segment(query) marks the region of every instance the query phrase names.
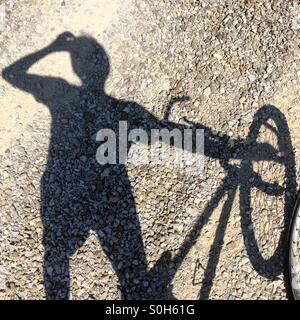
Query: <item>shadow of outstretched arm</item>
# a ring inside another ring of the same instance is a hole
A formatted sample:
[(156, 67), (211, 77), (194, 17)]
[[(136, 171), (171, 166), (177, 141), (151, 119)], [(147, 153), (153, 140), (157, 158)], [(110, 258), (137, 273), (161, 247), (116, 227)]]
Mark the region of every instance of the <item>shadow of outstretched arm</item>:
[[(171, 107), (174, 102), (187, 100), (185, 97), (181, 98), (171, 99), (170, 103), (168, 104), (166, 112), (163, 119), (160, 119), (148, 111), (144, 108), (133, 102), (130, 102), (130, 113), (131, 115), (129, 121), (133, 121), (135, 126), (145, 130), (151, 138), (151, 143), (155, 143), (159, 138), (158, 134), (157, 136), (151, 135), (151, 130), (156, 129), (162, 130), (163, 129), (167, 129), (172, 137), (173, 130), (179, 130), (183, 136), (184, 130), (191, 129), (194, 131), (193, 136), (193, 152), (196, 152), (195, 130), (204, 130), (204, 155), (210, 158), (220, 159), (225, 160), (233, 157), (234, 152), (238, 159), (239, 151), (243, 149), (245, 141), (241, 139), (234, 139), (227, 135), (217, 131), (200, 123), (192, 122), (186, 119), (185, 124), (176, 123), (168, 119)], [(184, 148), (183, 140), (181, 144), (174, 144), (174, 147), (179, 148)]]

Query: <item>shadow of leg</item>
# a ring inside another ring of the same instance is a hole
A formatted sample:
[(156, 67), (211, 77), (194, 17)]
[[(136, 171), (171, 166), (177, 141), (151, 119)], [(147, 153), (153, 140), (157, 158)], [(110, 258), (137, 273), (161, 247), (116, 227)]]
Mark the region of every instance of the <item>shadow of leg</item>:
[(70, 284), (69, 263), (69, 259), (66, 248), (62, 246), (62, 244), (58, 242), (54, 242), (44, 241), (45, 250), (44, 257), (44, 282), (46, 297), (46, 299), (52, 300), (69, 299), (70, 295)]
[(105, 233), (102, 231), (97, 231), (100, 242), (105, 253), (111, 261), (113, 268), (117, 275), (119, 282), (121, 291), (122, 299), (128, 300), (135, 299), (147, 299), (149, 284), (146, 277), (146, 267), (147, 265), (141, 235), (136, 233), (135, 229), (129, 230), (120, 226), (110, 232), (109, 233), (107, 228)]
[[(44, 251), (44, 262), (43, 266), (44, 270), (44, 283), (46, 298), (53, 300), (62, 300), (71, 298), (70, 285), (70, 280), (69, 259), (75, 252), (85, 241), (89, 234), (89, 227), (87, 223), (82, 222), (86, 220), (79, 220), (76, 214), (76, 218), (71, 214), (67, 214), (61, 210), (60, 211), (58, 206), (53, 206), (52, 210), (45, 210), (43, 215), (44, 233), (43, 239)], [(80, 225), (80, 231), (78, 228)]]
[[(124, 179), (124, 185), (119, 184), (118, 187), (123, 189), (123, 198), (113, 203), (105, 204), (99, 208), (97, 225), (93, 227), (97, 234), (102, 247), (105, 253), (111, 261), (113, 268), (117, 275), (121, 289), (122, 299), (147, 299), (150, 288), (150, 284), (146, 276), (147, 263), (144, 248), (140, 224), (133, 197), (131, 191), (127, 176), (119, 177)], [(113, 186), (116, 190), (117, 185)]]

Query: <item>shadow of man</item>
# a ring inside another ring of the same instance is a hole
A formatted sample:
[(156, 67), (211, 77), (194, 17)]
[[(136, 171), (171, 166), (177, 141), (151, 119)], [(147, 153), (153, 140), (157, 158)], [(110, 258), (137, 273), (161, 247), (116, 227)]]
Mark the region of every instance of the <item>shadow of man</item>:
[[(107, 95), (104, 90), (105, 81), (109, 73), (109, 61), (106, 52), (96, 40), (87, 36), (76, 37), (67, 32), (62, 34), (50, 45), (17, 61), (12, 65), (3, 70), (2, 75), (12, 85), (32, 94), (39, 101), (47, 106), (51, 113), (51, 136), (49, 145), (47, 166), (41, 181), (41, 215), (44, 228), (43, 243), (45, 248), (44, 261), (44, 282), (47, 299), (65, 299), (69, 297), (70, 289), (69, 259), (88, 237), (90, 230), (94, 230), (98, 235), (103, 251), (107, 254), (118, 277), (123, 298), (128, 299), (163, 298), (171, 298), (170, 290), (172, 277), (168, 275), (168, 268), (171, 262), (178, 269), (216, 205), (224, 195), (229, 187), (234, 189), (241, 185), (242, 227), (248, 254), (255, 270), (269, 279), (281, 272), (272, 268), (276, 267), (280, 249), (276, 250), (273, 257), (267, 260), (262, 257), (253, 232), (247, 230), (252, 220), (245, 217), (249, 203), (249, 178), (252, 173), (251, 167), (243, 166), (241, 171), (245, 177), (241, 179), (238, 174), (231, 174), (224, 180), (229, 182), (220, 187), (178, 250), (178, 254), (172, 258), (167, 250), (151, 270), (147, 272), (147, 264), (139, 220), (136, 209), (129, 178), (124, 164), (114, 164), (100, 165), (96, 160), (96, 151), (99, 145), (93, 137), (101, 129), (110, 129), (119, 134), (119, 121), (127, 121), (129, 130), (136, 128), (147, 130), (164, 128), (184, 130), (185, 128), (204, 129), (205, 156), (220, 160), (226, 171), (236, 173), (238, 168), (228, 165), (228, 161), (233, 157), (249, 163), (253, 161), (273, 161), (278, 158), (278, 151), (269, 144), (256, 141), (256, 136), (266, 114), (277, 121), (279, 131), (282, 135), (281, 144), (286, 156), (278, 162), (287, 164), (291, 169), (286, 169), (287, 189), (293, 196), (295, 190), (293, 153), (287, 125), (283, 116), (275, 107), (265, 106), (258, 112), (258, 116), (251, 128), (255, 138), (250, 136), (245, 140), (233, 140), (225, 134), (221, 134), (201, 124), (191, 122), (188, 126), (174, 123), (167, 120), (172, 103), (170, 103), (164, 120), (158, 119), (144, 108), (134, 102), (118, 100)], [(61, 51), (70, 52), (73, 70), (82, 82), (81, 86), (72, 85), (60, 78), (41, 76), (27, 73), (30, 67), (49, 54)], [(208, 298), (222, 246), (219, 242), (223, 237), (233, 199), (234, 193), (224, 211), (224, 217), (212, 251), (218, 246), (217, 254), (210, 259), (206, 273), (207, 285), (200, 297)], [(264, 189), (278, 189), (275, 185), (262, 183), (260, 176), (255, 176), (257, 185)], [(235, 147), (227, 148), (229, 139)], [(127, 153), (133, 144), (128, 141)], [(284, 213), (287, 217), (288, 206)], [(248, 243), (254, 244), (251, 248)]]
[[(123, 297), (127, 299), (146, 298), (151, 290), (145, 280), (147, 266), (140, 225), (132, 193), (129, 179), (124, 165), (99, 165), (96, 160), (96, 149), (98, 145), (92, 137), (100, 128), (109, 128), (118, 133), (119, 120), (130, 121), (131, 125), (139, 124), (145, 127), (151, 123), (158, 125), (159, 121), (145, 109), (135, 103), (117, 100), (107, 95), (104, 90), (104, 84), (109, 72), (109, 61), (105, 50), (92, 38), (86, 36), (76, 37), (67, 32), (60, 35), (53, 43), (39, 51), (22, 58), (12, 65), (3, 70), (3, 77), (14, 86), (32, 94), (36, 100), (47, 106), (51, 113), (51, 136), (49, 145), (47, 165), (41, 181), (41, 216), (44, 229), (43, 242), (45, 250), (44, 257), (44, 282), (47, 299), (65, 299), (69, 297), (70, 285), (69, 259), (88, 237), (90, 230), (96, 231), (103, 249), (109, 258), (118, 277)], [(60, 78), (36, 75), (27, 72), (30, 67), (49, 54), (61, 51), (70, 52), (73, 70), (82, 82), (82, 86), (73, 85)]]

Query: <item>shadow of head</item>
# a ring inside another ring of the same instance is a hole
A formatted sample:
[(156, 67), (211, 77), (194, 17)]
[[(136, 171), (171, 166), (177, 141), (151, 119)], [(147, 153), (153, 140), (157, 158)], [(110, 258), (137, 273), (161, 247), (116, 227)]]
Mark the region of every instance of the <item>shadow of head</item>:
[(105, 81), (109, 74), (110, 68), (109, 58), (104, 48), (93, 38), (87, 35), (76, 37), (71, 32), (64, 32), (63, 34), (59, 35), (56, 41), (58, 49), (67, 51), (70, 53), (72, 66), (75, 73), (80, 79), (83, 86), (103, 89)]

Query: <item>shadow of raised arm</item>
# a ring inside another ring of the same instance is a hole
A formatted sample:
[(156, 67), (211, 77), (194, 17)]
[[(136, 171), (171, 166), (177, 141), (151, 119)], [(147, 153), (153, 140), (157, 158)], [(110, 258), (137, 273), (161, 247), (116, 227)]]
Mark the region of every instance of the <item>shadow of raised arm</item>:
[(34, 53), (28, 55), (16, 61), (16, 62), (2, 70), (2, 77), (8, 82), (14, 86), (22, 90), (35, 94), (37, 86), (45, 84), (45, 86), (49, 86), (49, 81), (65, 81), (61, 79), (53, 77), (46, 77), (38, 75), (28, 73), (29, 68), (43, 58), (50, 54), (54, 52), (65, 51), (69, 51), (71, 48), (71, 43), (74, 38), (72, 34), (67, 31), (56, 38), (56, 40), (46, 47)]

